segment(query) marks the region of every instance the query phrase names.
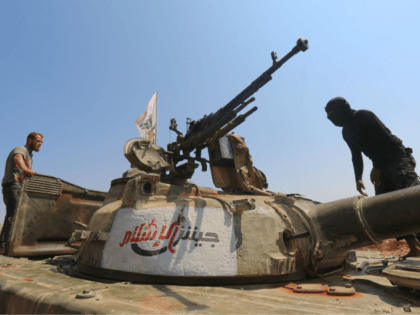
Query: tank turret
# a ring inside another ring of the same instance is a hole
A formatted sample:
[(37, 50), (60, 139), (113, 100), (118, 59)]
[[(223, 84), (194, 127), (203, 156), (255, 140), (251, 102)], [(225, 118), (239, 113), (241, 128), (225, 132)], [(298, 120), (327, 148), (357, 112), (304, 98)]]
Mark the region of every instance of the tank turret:
[(373, 244), (378, 244), (384, 240), (416, 232), (420, 229), (417, 209), (420, 202), (420, 187), (410, 188), (380, 196), (368, 198), (359, 196), (322, 204), (298, 196), (278, 194), (270, 196), (223, 193), (212, 189), (195, 186), (183, 186), (161, 183), (157, 174), (139, 174), (133, 178), (124, 178), (113, 181), (105, 205), (94, 214), (86, 231), (72, 241), (83, 241), (78, 262), (79, 272), (86, 274), (113, 279), (159, 283), (178, 283), (193, 284), (272, 282), (304, 279), (309, 275), (314, 276), (344, 268), (349, 250)]

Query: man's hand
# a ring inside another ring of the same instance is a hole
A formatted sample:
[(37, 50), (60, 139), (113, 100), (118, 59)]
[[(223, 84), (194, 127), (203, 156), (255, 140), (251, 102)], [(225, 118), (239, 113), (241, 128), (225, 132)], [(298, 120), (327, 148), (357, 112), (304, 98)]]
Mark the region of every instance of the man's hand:
[(27, 169), (26, 171), (25, 169), (25, 174), (29, 177), (33, 177), (33, 176), (35, 172), (31, 169)]
[(381, 179), (380, 181), (381, 174), (381, 170), (377, 168), (374, 167), (371, 172), (370, 177), (372, 184), (374, 184), (376, 186), (380, 186), (381, 184)]
[(367, 193), (363, 192), (362, 189), (366, 189), (362, 180), (359, 180), (356, 182), (357, 186), (357, 191), (359, 191), (359, 193), (366, 197), (368, 196)]

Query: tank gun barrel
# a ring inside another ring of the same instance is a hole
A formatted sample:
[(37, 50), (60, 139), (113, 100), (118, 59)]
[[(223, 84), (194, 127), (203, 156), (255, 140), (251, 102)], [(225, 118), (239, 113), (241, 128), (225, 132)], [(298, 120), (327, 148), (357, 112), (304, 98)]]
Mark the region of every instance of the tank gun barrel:
[(415, 233), (420, 232), (420, 213), (419, 209), (420, 201), (420, 186), (413, 187), (396, 191), (373, 197), (367, 198), (360, 196), (348, 198), (314, 206), (309, 210), (308, 214), (315, 229), (317, 234), (321, 239), (325, 240), (324, 250), (327, 256), (320, 262), (327, 267), (334, 265), (337, 258), (337, 253), (345, 253), (349, 250), (380, 243), (387, 239), (401, 237)]

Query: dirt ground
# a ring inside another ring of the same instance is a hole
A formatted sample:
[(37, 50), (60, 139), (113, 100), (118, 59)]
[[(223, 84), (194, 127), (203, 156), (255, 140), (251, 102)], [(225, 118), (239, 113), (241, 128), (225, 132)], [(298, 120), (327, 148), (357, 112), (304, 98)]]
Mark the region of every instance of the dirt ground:
[(372, 251), (380, 251), (383, 257), (389, 256), (393, 256), (406, 255), (409, 251), (409, 247), (405, 240), (398, 241), (394, 239), (389, 239), (387, 240), (386, 240), (382, 243), (378, 245), (374, 245), (361, 248), (360, 248), (356, 250), (366, 251), (369, 249)]

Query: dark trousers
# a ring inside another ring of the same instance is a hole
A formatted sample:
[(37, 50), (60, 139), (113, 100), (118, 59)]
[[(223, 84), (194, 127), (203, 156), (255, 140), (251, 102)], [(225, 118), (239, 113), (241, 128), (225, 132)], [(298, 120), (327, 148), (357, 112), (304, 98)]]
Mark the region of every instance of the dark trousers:
[[(414, 158), (411, 154), (412, 150), (409, 148), (400, 147), (398, 151), (390, 155), (385, 167), (381, 171), (381, 183), (379, 186), (375, 186), (375, 194), (378, 195), (389, 192), (418, 185), (420, 185), (420, 180), (415, 170), (416, 162)], [(414, 236), (420, 240), (420, 233), (409, 235), (402, 237), (396, 239), (398, 240), (412, 237)]]
[(377, 195), (405, 188), (414, 187), (412, 186), (420, 185), (420, 182), (417, 174), (415, 171), (416, 162), (414, 158), (411, 154), (411, 149), (400, 149), (395, 155), (391, 155), (390, 158), (383, 169), (381, 169), (381, 186), (375, 186), (375, 194)]
[(22, 186), (20, 183), (16, 183), (8, 183), (4, 184), (2, 189), (3, 197), (4, 202), (6, 206), (6, 214), (1, 233), (0, 238), (0, 247), (3, 247), (6, 242), (9, 241), (11, 235), (13, 219), (17, 210), (21, 194), (21, 190)]

